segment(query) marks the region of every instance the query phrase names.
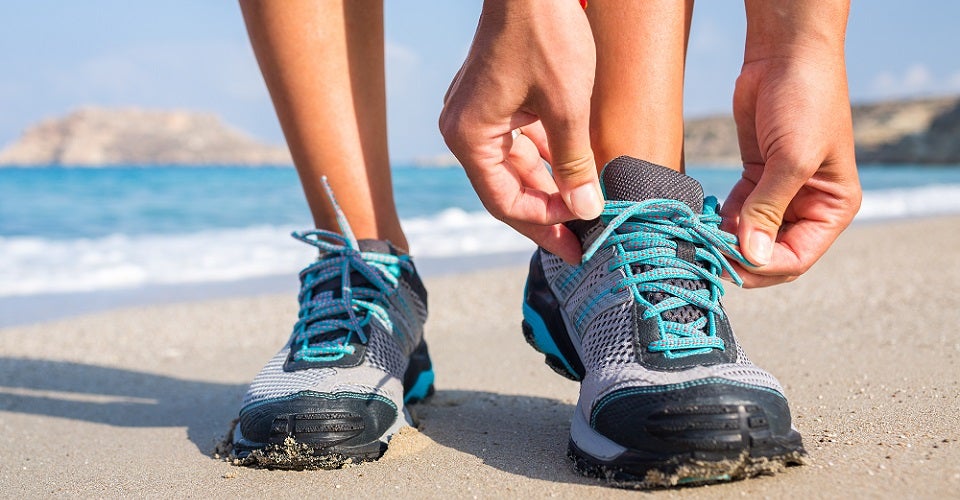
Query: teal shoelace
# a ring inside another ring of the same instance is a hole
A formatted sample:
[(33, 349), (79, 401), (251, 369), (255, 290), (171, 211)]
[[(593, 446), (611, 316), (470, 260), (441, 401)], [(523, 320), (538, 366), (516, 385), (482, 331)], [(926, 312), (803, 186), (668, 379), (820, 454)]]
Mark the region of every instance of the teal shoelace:
[[(623, 270), (624, 277), (611, 293), (629, 289), (635, 301), (644, 306), (643, 319), (657, 318), (662, 337), (646, 346), (650, 351), (663, 353), (667, 358), (678, 358), (725, 348), (723, 340), (716, 336), (715, 319), (725, 317), (719, 301), (724, 292), (720, 274), (725, 270), (737, 285), (742, 285), (742, 280), (727, 260), (727, 256), (746, 266), (752, 266), (738, 250), (736, 237), (719, 229), (720, 220), (718, 203), (714, 197), (706, 197), (702, 214), (697, 214), (686, 204), (677, 200), (655, 199), (641, 202), (607, 201), (601, 217), (607, 226), (584, 253), (583, 262), (588, 261), (600, 248), (615, 247), (617, 256), (608, 271)], [(698, 308), (705, 313), (693, 322), (682, 323), (665, 319), (663, 313), (689, 305)], [(695, 249), (694, 260), (704, 266), (678, 257), (679, 241), (692, 243)], [(693, 290), (670, 284), (670, 280), (702, 280), (708, 284), (704, 289)], [(662, 293), (667, 297), (654, 304), (644, 296), (650, 293)]]
[[(392, 321), (383, 305), (391, 294), (395, 294), (402, 269), (413, 270), (409, 257), (373, 252), (362, 252), (342, 211), (334, 198), (332, 190), (324, 177), (322, 181), (335, 210), (342, 235), (327, 230), (314, 230), (292, 233), (293, 237), (320, 249), (320, 258), (301, 272), (302, 287), (298, 297), (300, 306), (297, 322), (294, 327), (294, 342), (301, 345), (294, 355), (294, 359), (310, 362), (331, 362), (354, 353), (355, 349), (351, 344), (355, 339), (364, 344), (368, 341), (364, 328), (375, 318), (389, 331), (394, 331)], [(338, 277), (340, 278), (340, 297), (334, 297), (333, 291), (323, 285)], [(361, 286), (353, 286), (354, 273), (358, 273), (368, 282)], [(344, 333), (331, 339), (333, 332)]]

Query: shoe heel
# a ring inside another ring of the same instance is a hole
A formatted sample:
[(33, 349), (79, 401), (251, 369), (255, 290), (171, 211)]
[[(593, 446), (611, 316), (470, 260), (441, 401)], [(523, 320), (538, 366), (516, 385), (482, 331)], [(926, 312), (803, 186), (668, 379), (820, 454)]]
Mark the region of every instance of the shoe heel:
[(531, 259), (528, 277), (524, 291), (522, 307), (523, 318), (522, 329), (524, 337), (531, 346), (545, 356), (545, 363), (558, 374), (575, 381), (581, 381), (585, 372), (582, 362), (568, 334), (563, 320), (559, 302), (550, 290), (540, 259), (540, 250), (537, 250)]
[(434, 374), (426, 343), (422, 340), (420, 344), (417, 348), (411, 355), (408, 367), (405, 373), (403, 382), (404, 390), (404, 404), (413, 404), (424, 400), (434, 393)]
[(574, 381), (582, 381), (582, 374), (573, 368), (566, 360), (547, 329), (545, 324), (538, 314), (525, 303), (523, 309), (524, 318), (521, 324), (523, 335), (528, 344), (543, 355), (545, 364), (558, 374)]

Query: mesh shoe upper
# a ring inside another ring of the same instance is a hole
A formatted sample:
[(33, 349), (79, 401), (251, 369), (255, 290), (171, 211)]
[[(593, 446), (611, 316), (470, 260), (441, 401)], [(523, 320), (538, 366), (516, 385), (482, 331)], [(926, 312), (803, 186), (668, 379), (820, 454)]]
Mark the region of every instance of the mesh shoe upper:
[[(581, 266), (570, 266), (551, 253), (539, 250), (540, 263), (549, 288), (559, 302), (568, 331), (579, 339), (577, 349), (585, 370), (581, 388), (581, 402), (596, 402), (614, 391), (639, 386), (671, 386), (703, 379), (720, 380), (762, 388), (781, 395), (782, 387), (772, 375), (750, 363), (738, 344), (718, 300), (723, 291), (718, 277), (723, 268), (732, 271), (721, 254), (740, 255), (730, 240), (718, 228), (715, 201), (708, 199), (705, 206), (701, 187), (695, 180), (671, 170), (623, 156), (606, 166), (602, 179), (608, 203), (602, 218), (573, 227), (584, 241), (586, 256)], [(582, 409), (590, 412), (592, 404)]]

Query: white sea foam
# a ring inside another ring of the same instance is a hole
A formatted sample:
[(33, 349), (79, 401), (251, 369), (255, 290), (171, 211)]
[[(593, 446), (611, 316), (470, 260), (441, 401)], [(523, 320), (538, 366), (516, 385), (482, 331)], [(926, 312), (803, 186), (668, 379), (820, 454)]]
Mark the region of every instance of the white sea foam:
[(137, 236), (114, 235), (101, 238), (65, 240), (51, 240), (36, 238), (0, 238), (0, 297), (55, 292), (72, 292), (126, 288), (152, 284), (192, 283), (234, 280), (289, 272), (308, 262), (311, 254), (309, 248), (291, 239), (287, 229), (269, 227), (254, 227), (242, 229), (205, 231), (189, 234), (154, 236), (149, 235)]
[[(228, 281), (297, 272), (315, 255), (313, 249), (289, 237), (290, 227), (258, 226), (239, 229), (210, 230), (187, 234), (130, 236), (116, 235), (99, 238), (60, 240), (29, 237), (0, 237), (0, 298), (45, 293), (121, 289), (156, 284), (194, 283)], [(532, 244), (525, 238), (484, 212), (468, 212), (458, 209), (449, 209), (432, 216), (405, 220), (404, 225), (414, 254), (419, 258), (484, 255), (532, 250)], [(941, 185), (899, 190), (867, 191), (857, 220), (875, 220), (933, 215), (960, 212), (960, 185)]]
[(434, 216), (417, 218), (404, 221), (404, 229), (410, 241), (411, 251), (416, 257), (442, 257), (489, 254), (533, 250), (534, 246), (529, 240), (485, 212), (467, 212), (460, 209), (453, 208), (445, 210)]
[[(0, 237), (0, 297), (61, 292), (76, 292), (130, 288), (146, 285), (228, 281), (297, 272), (316, 255), (314, 249), (289, 237), (292, 227), (258, 226), (249, 228), (212, 230), (186, 234), (129, 236), (115, 235), (99, 238), (59, 240), (30, 237)], [(456, 209), (449, 209), (434, 216), (404, 221), (414, 255), (421, 258), (493, 254), (533, 249), (532, 243), (484, 212), (471, 213)]]
[(856, 220), (873, 220), (914, 217), (960, 213), (960, 185), (934, 185), (908, 189), (875, 190), (865, 192), (862, 204)]

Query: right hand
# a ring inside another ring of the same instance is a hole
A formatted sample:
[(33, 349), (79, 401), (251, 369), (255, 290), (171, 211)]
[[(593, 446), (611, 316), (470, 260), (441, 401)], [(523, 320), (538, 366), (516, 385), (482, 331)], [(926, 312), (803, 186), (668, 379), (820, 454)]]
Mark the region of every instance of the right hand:
[(861, 191), (858, 179), (844, 57), (844, 37), (849, 8), (849, 0), (746, 0), (748, 26), (743, 64), (734, 95), (734, 112), (744, 171), (722, 207), (723, 229), (738, 234), (743, 254), (755, 266), (740, 268), (745, 287), (767, 286), (795, 280), (820, 258), (852, 220), (860, 207)]
[[(596, 62), (595, 46), (589, 24), (577, 1), (570, 0), (486, 0), (469, 55), (448, 90), (440, 118), (440, 129), (448, 146), (464, 167), (471, 182), (488, 212), (571, 264), (578, 264), (582, 253), (579, 239), (561, 223), (576, 218), (591, 219), (600, 215), (603, 204), (589, 133), (590, 105)], [(514, 129), (520, 129), (521, 135), (514, 137)], [(543, 160), (552, 166), (552, 176)]]
[(809, 55), (805, 57), (780, 57), (746, 62), (737, 81), (734, 106), (744, 171), (728, 197), (721, 211), (724, 229), (738, 234), (744, 256), (756, 266), (740, 268), (745, 287), (768, 286), (791, 281), (807, 271), (825, 252), (852, 220), (860, 207), (861, 193), (854, 154), (854, 142), (843, 58)]

